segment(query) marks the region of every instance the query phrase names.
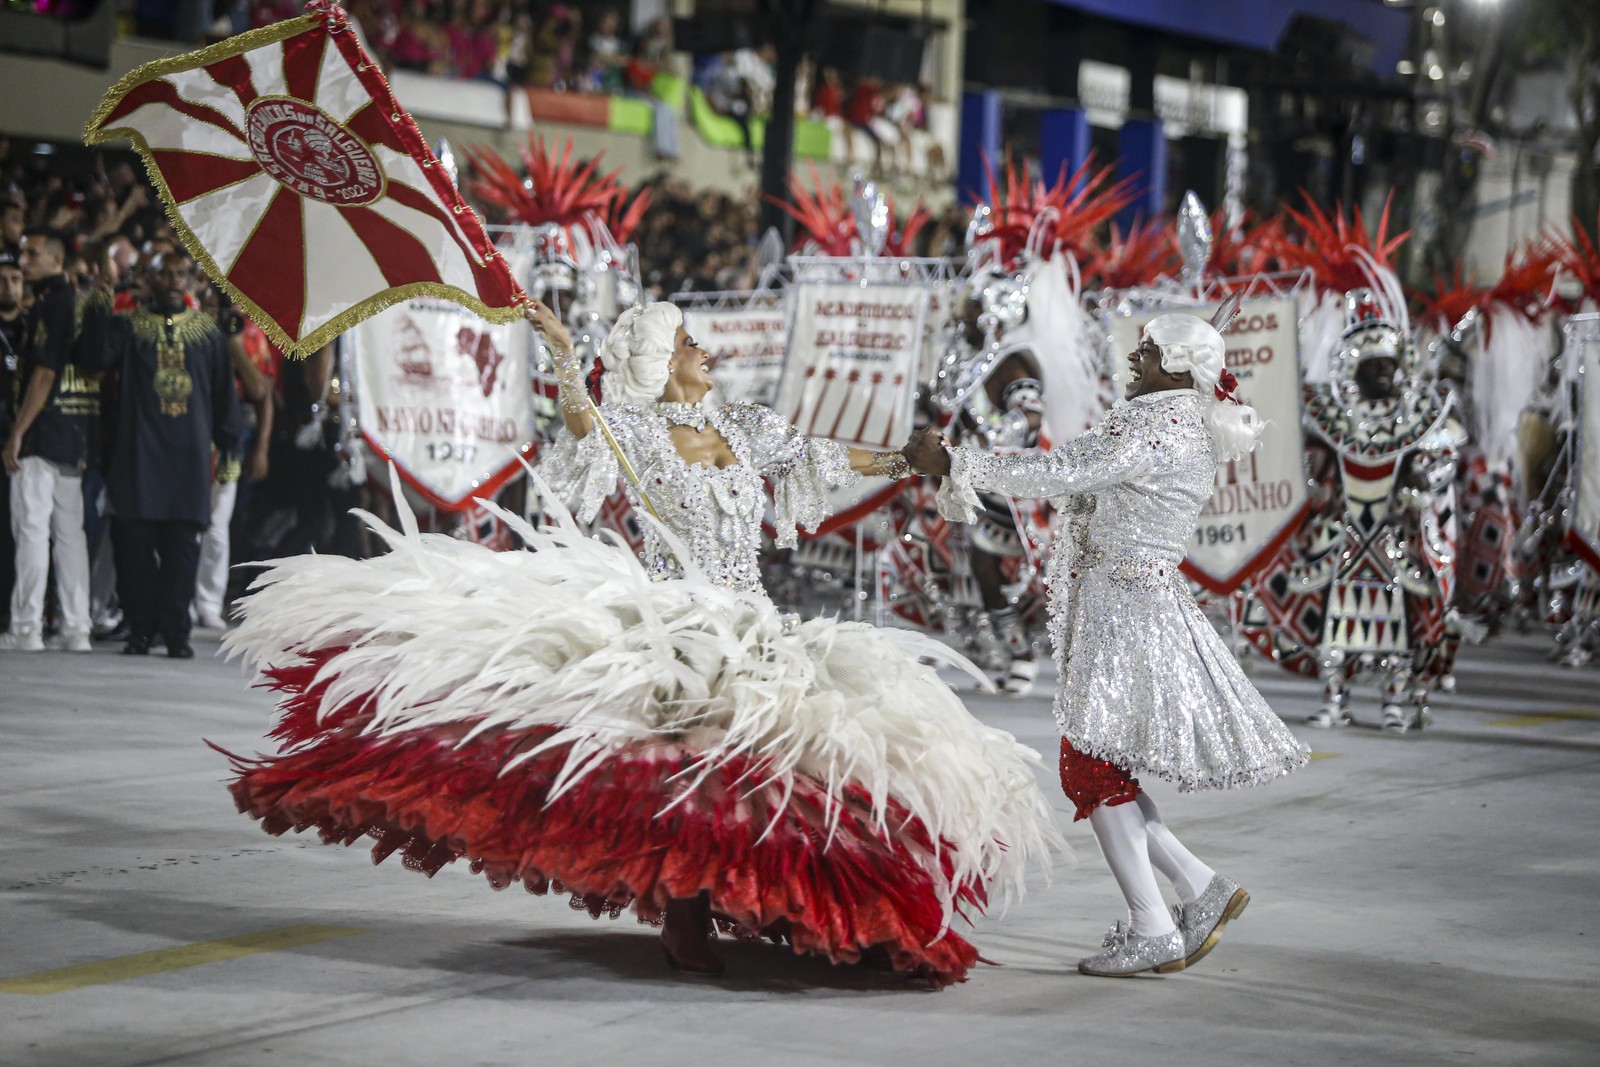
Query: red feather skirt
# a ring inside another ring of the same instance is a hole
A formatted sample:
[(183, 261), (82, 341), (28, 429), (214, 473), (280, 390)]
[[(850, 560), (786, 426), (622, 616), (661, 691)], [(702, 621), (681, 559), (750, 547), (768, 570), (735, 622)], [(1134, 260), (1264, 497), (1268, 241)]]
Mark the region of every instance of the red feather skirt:
[[(821, 783), (800, 775), (775, 783), (759, 762), (734, 757), (705, 774), (693, 749), (667, 738), (629, 743), (554, 799), (549, 795), (569, 753), (562, 745), (505, 769), (514, 759), (550, 736), (551, 730), (486, 731), (463, 743), (471, 724), (364, 735), (368, 704), (357, 700), (318, 722), (322, 685), (312, 681), (329, 652), (302, 665), (268, 671), (269, 684), (284, 693), (282, 720), (272, 734), (285, 746), (279, 755), (252, 760), (229, 754), (238, 776), (229, 786), (239, 808), (274, 835), (315, 828), (325, 843), (350, 845), (371, 836), (375, 864), (399, 851), (404, 865), (429, 875), (463, 857), (498, 890), (519, 882), (531, 893), (563, 892), (596, 917), (632, 909), (641, 921), (658, 921), (668, 900), (708, 892), (714, 914), (744, 935), (785, 935), (797, 952), (822, 955), (837, 963), (858, 962), (869, 950), (905, 972), (941, 987), (961, 980), (978, 959), (974, 946), (947, 928), (931, 868), (934, 849), (923, 825), (890, 800), (885, 831), (873, 820), (870, 796), (857, 788), (832, 805)], [(955, 903), (980, 912), (984, 902), (981, 886), (960, 886)]]

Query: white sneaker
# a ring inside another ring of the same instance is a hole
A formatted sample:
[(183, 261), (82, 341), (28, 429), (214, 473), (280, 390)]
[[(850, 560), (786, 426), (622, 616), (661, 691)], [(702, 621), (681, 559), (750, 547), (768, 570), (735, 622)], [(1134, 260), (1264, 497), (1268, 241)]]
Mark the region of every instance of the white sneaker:
[(1000, 688), (1006, 693), (1013, 696), (1026, 696), (1032, 692), (1038, 673), (1038, 662), (1030, 659), (1012, 659), (1008, 673), (1001, 683)]
[(41, 635), (35, 630), (9, 630), (0, 635), (0, 651), (31, 652), (43, 652), (45, 647)]
[(1352, 722), (1352, 717), (1342, 706), (1334, 702), (1328, 702), (1306, 719), (1307, 724), (1314, 727), (1325, 729), (1333, 729), (1349, 726)]
[(224, 631), (228, 628), (228, 624), (219, 611), (203, 608), (196, 612), (196, 623), (197, 628)]
[(1382, 708), (1382, 729), (1387, 732), (1399, 734), (1403, 734), (1421, 723), (1414, 723), (1401, 705), (1394, 703), (1385, 703)]
[(88, 653), (93, 651), (92, 645), (89, 635), (81, 633), (69, 634), (62, 633), (49, 639), (45, 642), (45, 647), (53, 651), (59, 651), (75, 653)]

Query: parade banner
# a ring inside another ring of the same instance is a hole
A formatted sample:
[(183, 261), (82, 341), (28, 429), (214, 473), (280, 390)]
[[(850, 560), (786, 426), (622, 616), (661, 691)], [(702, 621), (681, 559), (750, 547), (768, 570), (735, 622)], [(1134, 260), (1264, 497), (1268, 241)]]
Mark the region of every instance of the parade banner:
[(901, 446), (911, 430), (913, 400), (923, 341), (922, 324), (930, 300), (925, 287), (913, 285), (865, 285), (845, 283), (805, 283), (796, 287), (787, 363), (779, 391), (777, 409), (803, 433), (863, 448), (881, 449)]
[[(806, 282), (795, 285), (785, 367), (778, 391), (776, 409), (803, 434), (838, 441), (849, 446), (876, 450), (895, 449), (906, 443), (912, 428), (914, 394), (923, 348), (923, 325), (930, 301), (926, 285)], [(882, 505), (898, 491), (898, 483), (883, 478), (864, 478), (855, 489), (833, 493), (831, 518), (818, 529), (820, 534), (852, 524)]]
[(140, 155), (175, 230), (203, 270), (280, 349), (292, 356), (312, 353), (357, 322), (403, 300), (426, 296), (457, 301), (493, 321), (516, 321), (521, 292), (504, 261), (405, 111), (395, 101), (378, 63), (366, 53), (345, 13), (327, 0), (312, 0), (305, 15), (246, 32), (198, 51), (147, 63), (122, 78), (106, 95), (85, 128), (85, 142), (92, 145), (127, 137)]
[(534, 448), (534, 396), (530, 379), (531, 332), (525, 323), (489, 324), (454, 302), (421, 297), (393, 307), (361, 323), (345, 336), (353, 349), (358, 423), (369, 447), (395, 464), (403, 480), (435, 507), (456, 512), (470, 510), (477, 498), (489, 498), (522, 470), (516, 454), (531, 456)]
[(1570, 549), (1593, 570), (1600, 572), (1600, 316), (1582, 315), (1573, 317), (1566, 327), (1566, 350), (1569, 354), (1569, 381), (1576, 380), (1576, 400), (1578, 420), (1578, 443), (1575, 460), (1576, 497), (1566, 537)]
[[(1231, 594), (1252, 577), (1303, 521), (1307, 505), (1296, 306), (1292, 298), (1247, 300), (1225, 335), (1227, 368), (1238, 378), (1238, 396), (1255, 407), (1267, 425), (1259, 447), (1247, 457), (1219, 467), (1214, 496), (1201, 513), (1184, 566), (1185, 573), (1202, 587), (1219, 595)], [(1116, 395), (1121, 397), (1126, 380), (1126, 355), (1136, 349), (1143, 326), (1163, 310), (1112, 318), (1113, 374)], [(1216, 305), (1185, 309), (1209, 317)]]
[(711, 374), (724, 401), (773, 406), (776, 402), (779, 383), (783, 370), (788, 324), (786, 311), (780, 303), (769, 307), (748, 307), (724, 309), (684, 308), (685, 329), (713, 359)]

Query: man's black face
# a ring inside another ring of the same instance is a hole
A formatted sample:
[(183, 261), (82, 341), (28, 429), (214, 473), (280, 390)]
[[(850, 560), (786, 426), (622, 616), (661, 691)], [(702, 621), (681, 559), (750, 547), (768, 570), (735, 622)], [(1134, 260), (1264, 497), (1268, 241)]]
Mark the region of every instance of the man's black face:
[(1395, 358), (1388, 356), (1374, 356), (1361, 361), (1355, 371), (1354, 380), (1362, 398), (1371, 401), (1386, 399), (1394, 394), (1396, 387), (1398, 364)]
[(24, 289), (24, 275), (18, 266), (0, 267), (0, 312), (10, 316), (19, 309)]
[(977, 347), (983, 345), (985, 341), (985, 333), (980, 323), (983, 307), (981, 301), (975, 298), (967, 299), (962, 309), (960, 320), (963, 337), (970, 346)]
[(193, 290), (195, 282), (193, 263), (184, 256), (168, 254), (157, 272), (155, 290), (158, 299), (168, 311), (182, 310), (186, 303), (186, 299)]

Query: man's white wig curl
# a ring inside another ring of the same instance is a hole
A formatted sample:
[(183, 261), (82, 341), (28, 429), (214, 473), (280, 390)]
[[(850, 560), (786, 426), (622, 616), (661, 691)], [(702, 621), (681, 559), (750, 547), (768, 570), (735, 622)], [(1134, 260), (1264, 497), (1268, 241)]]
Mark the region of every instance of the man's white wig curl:
[(655, 403), (663, 393), (669, 377), (668, 367), (676, 346), (676, 333), (684, 322), (683, 310), (669, 302), (654, 302), (624, 310), (600, 347), (598, 357), (604, 369), (600, 384), (602, 396), (609, 403), (629, 403), (647, 406)]
[(1167, 313), (1152, 319), (1142, 333), (1160, 349), (1162, 368), (1169, 374), (1191, 373), (1194, 388), (1206, 403), (1206, 422), (1212, 436), (1216, 458), (1220, 463), (1235, 460), (1255, 449), (1265, 425), (1253, 408), (1239, 400), (1224, 384), (1225, 364), (1225, 343), (1219, 331), (1203, 318), (1187, 313)]

